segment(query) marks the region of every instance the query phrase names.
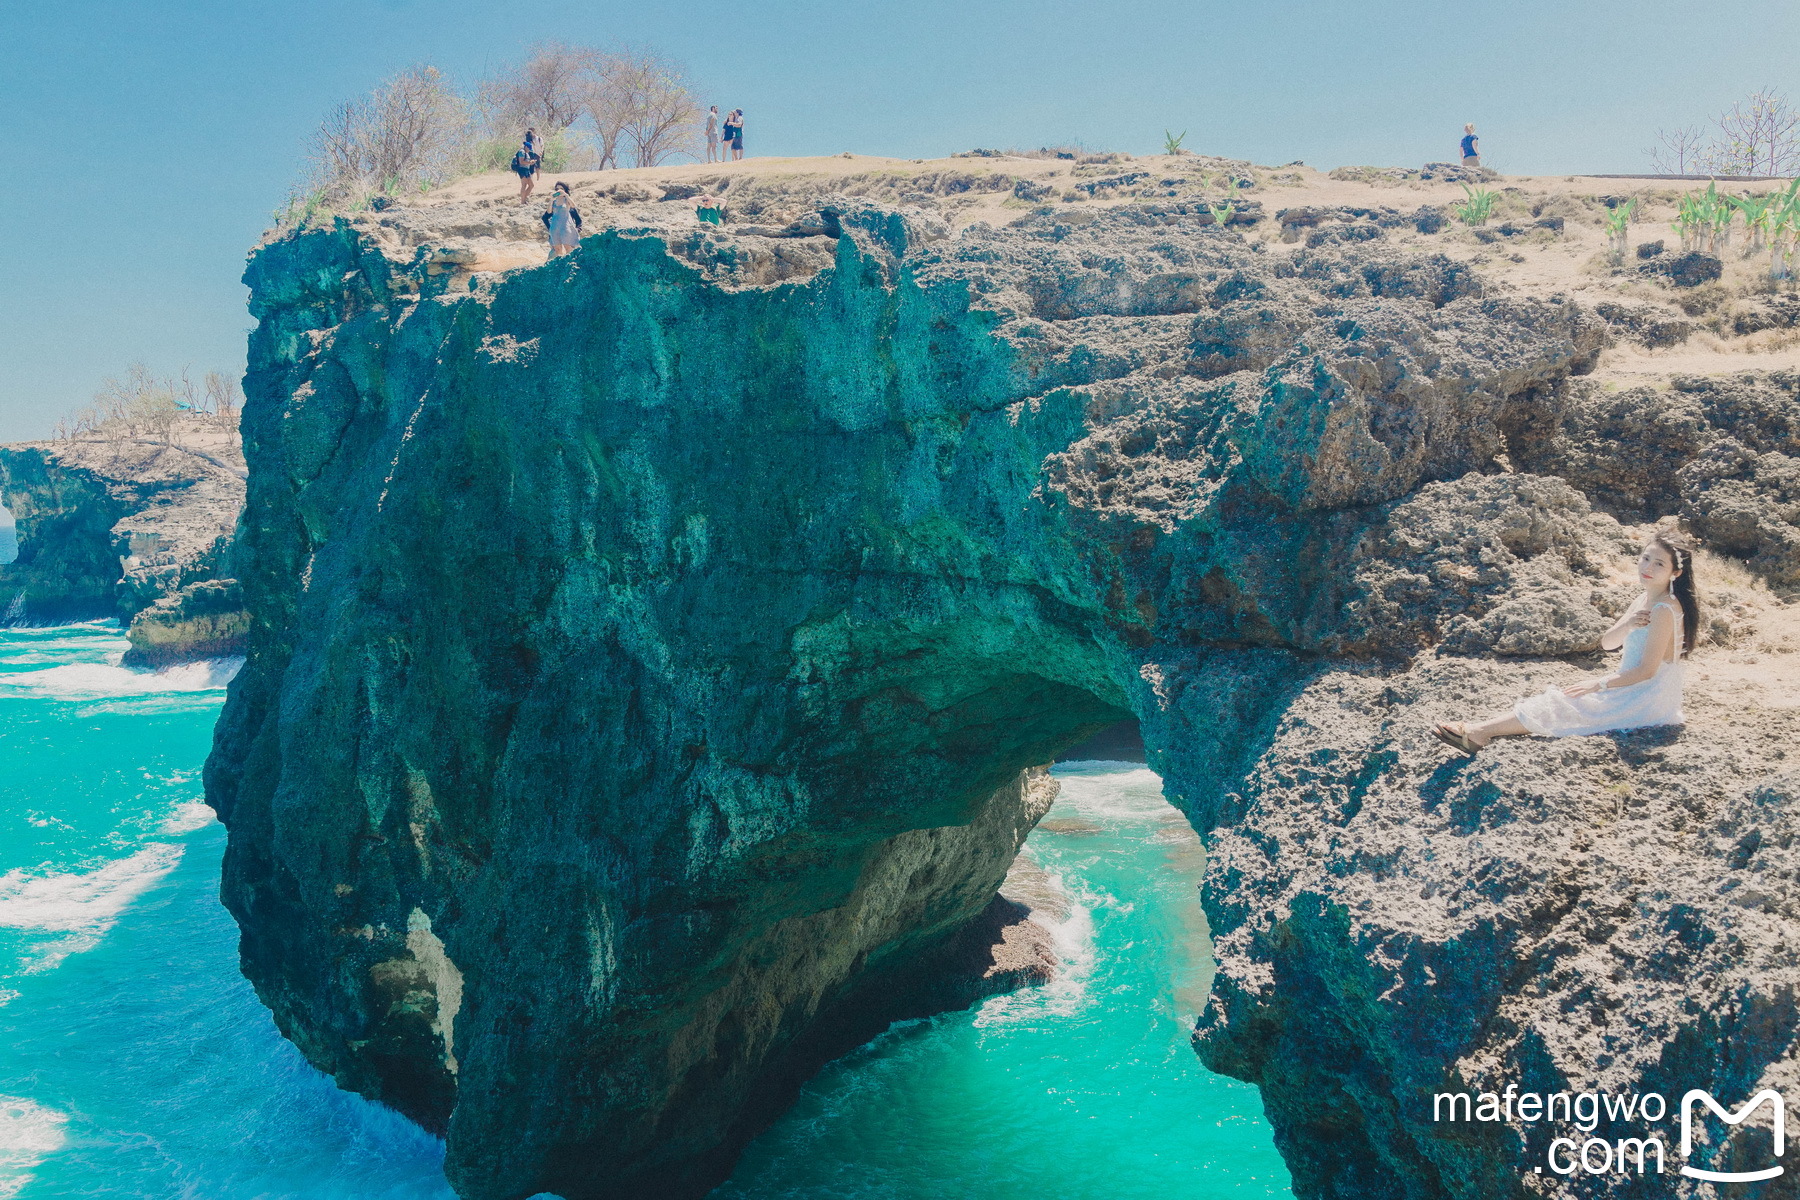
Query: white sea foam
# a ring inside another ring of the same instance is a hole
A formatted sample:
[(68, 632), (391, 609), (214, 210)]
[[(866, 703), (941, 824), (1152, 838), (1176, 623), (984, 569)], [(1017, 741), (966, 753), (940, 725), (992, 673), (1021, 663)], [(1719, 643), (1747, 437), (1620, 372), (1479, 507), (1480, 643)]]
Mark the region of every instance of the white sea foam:
[(1163, 795), (1161, 777), (1140, 764), (1097, 763), (1059, 764), (1053, 773), (1061, 785), (1057, 807), (1065, 811), (1071, 807), (1082, 816), (1108, 824), (1145, 819), (1163, 820), (1171, 810)]
[(33, 875), (19, 868), (0, 875), (0, 927), (39, 931), (61, 935), (30, 947), (37, 956), (28, 969), (33, 972), (51, 969), (71, 954), (94, 948), (127, 906), (176, 867), (183, 851), (180, 845), (152, 843), (124, 859), (116, 860), (92, 871)]
[(242, 665), (243, 658), (225, 658), (178, 665), (151, 672), (130, 670), (110, 663), (79, 662), (39, 670), (0, 674), (0, 694), (74, 700), (208, 691), (224, 688)]
[(162, 823), (158, 831), (165, 835), (174, 835), (193, 831), (212, 823), (215, 819), (215, 814), (212, 808), (201, 800), (191, 800), (178, 805)]
[(62, 1148), (66, 1140), (64, 1128), (68, 1119), (66, 1115), (25, 1099), (0, 1096), (0, 1200), (6, 1200), (19, 1194), (32, 1180), (31, 1170), (48, 1155)]
[(984, 1002), (973, 1021), (977, 1028), (1038, 1020), (1048, 1016), (1067, 1016), (1076, 1012), (1088, 997), (1088, 982), (1095, 962), (1093, 902), (1106, 903), (1110, 898), (1070, 888), (1065, 877), (1055, 873), (1049, 876), (1055, 889), (1071, 898), (1070, 913), (1063, 921), (1052, 921), (1042, 912), (1034, 913), (1031, 919), (1047, 929), (1058, 961), (1054, 977), (1043, 986), (1004, 993)]

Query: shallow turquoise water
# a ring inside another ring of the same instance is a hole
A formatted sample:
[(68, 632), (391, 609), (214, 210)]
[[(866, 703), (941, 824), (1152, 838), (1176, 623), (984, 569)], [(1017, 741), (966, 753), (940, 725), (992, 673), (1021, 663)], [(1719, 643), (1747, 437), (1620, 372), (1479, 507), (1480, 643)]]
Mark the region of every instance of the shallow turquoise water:
[[(388, 1111), (336, 1089), (282, 1039), (236, 968), (235, 928), (215, 898), (223, 832), (200, 801), (199, 770), (223, 694), (224, 672), (200, 665), (150, 677), (112, 667), (126, 643), (109, 624), (0, 632), (0, 1200), (81, 1197), (217, 1200), (448, 1200), (438, 1143)], [(1199, 847), (1143, 769), (1091, 765), (1059, 769), (1065, 792), (1028, 849), (1072, 903), (1056, 934), (1071, 968), (1052, 986), (993, 999), (974, 1010), (906, 1024), (826, 1069), (750, 1152), (718, 1200), (997, 1198), (1261, 1197), (1291, 1194), (1253, 1088), (1204, 1072), (1185, 1043), (1207, 962), (1195, 927)]]

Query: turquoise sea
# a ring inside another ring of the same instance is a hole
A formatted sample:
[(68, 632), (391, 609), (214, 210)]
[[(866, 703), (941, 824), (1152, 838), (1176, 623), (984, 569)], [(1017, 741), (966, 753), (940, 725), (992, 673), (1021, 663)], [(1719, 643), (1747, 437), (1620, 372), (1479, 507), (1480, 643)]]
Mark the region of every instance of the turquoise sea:
[[(126, 644), (113, 624), (0, 630), (0, 1200), (88, 1197), (110, 1200), (451, 1200), (440, 1171), (441, 1145), (394, 1114), (335, 1088), (280, 1037), (236, 967), (236, 929), (215, 897), (224, 832), (201, 802), (200, 772), (231, 665), (193, 665), (150, 676), (114, 666)], [(1210, 964), (1195, 897), (1202, 861), (1198, 842), (1141, 766), (1086, 763), (1059, 766), (1064, 792), (1027, 847), (1042, 886), (1064, 898), (1055, 933), (1068, 969), (1051, 985), (989, 1000), (974, 1010), (904, 1024), (826, 1068), (785, 1116), (753, 1146), (718, 1200), (853, 1200), (1262, 1198), (1292, 1194), (1254, 1089), (1202, 1070), (1186, 1043)]]

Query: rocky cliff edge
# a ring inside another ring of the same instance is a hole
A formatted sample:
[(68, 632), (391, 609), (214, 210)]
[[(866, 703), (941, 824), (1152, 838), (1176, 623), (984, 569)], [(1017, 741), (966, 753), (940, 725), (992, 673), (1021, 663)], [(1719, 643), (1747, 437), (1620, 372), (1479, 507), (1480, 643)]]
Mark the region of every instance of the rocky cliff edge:
[(1620, 392), (1592, 376), (1616, 331), (1571, 295), (1497, 285), (1461, 257), (1376, 236), (1274, 241), (1147, 204), (1072, 214), (1051, 206), (955, 232), (937, 213), (839, 196), (778, 229), (622, 223), (547, 266), (479, 272), (431, 248), (436, 213), (371, 215), (271, 241), (255, 255), (241, 582), (254, 627), (207, 769), (208, 795), (230, 829), (223, 894), (243, 930), (243, 966), (284, 1030), (319, 1067), (448, 1136), (447, 1173), (468, 1198), (700, 1196), (821, 1057), (931, 995), (949, 945), (980, 916), (1038, 811), (1027, 769), (1128, 713), (1140, 718), (1152, 763), (1212, 849), (1205, 901), (1221, 966), (1197, 1048), (1211, 1065), (1257, 1083), (1302, 1196), (1494, 1196), (1539, 1186), (1507, 1134), (1431, 1125), (1431, 1092), (1506, 1076), (1648, 1089), (1674, 1078), (1729, 1094), (1788, 1070), (1794, 961), (1785, 893), (1794, 712), (1781, 697), (1696, 693), (1687, 731), (1508, 745), (1473, 763), (1447, 759), (1425, 729), (1570, 675), (1631, 589), (1621, 569), (1646, 519), (1679, 510), (1752, 568), (1717, 567), (1709, 661), (1793, 652), (1780, 617), (1796, 397), (1787, 375)]

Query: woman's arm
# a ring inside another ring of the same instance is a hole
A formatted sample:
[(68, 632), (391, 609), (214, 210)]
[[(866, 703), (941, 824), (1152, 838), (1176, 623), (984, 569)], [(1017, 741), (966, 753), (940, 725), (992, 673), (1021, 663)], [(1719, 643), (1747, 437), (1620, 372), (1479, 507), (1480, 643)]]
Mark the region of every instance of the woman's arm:
[(1621, 616), (1612, 626), (1601, 635), (1599, 645), (1601, 649), (1609, 651), (1619, 649), (1627, 632), (1631, 629), (1648, 623), (1648, 614), (1644, 606), (1644, 599), (1641, 595)]
[(1625, 687), (1646, 681), (1654, 676), (1667, 658), (1674, 643), (1676, 628), (1676, 619), (1666, 606), (1658, 605), (1649, 614), (1649, 630), (1644, 655), (1638, 666), (1629, 670), (1620, 670), (1599, 679), (1585, 681), (1563, 689), (1565, 695), (1576, 696), (1588, 694), (1601, 690)]

